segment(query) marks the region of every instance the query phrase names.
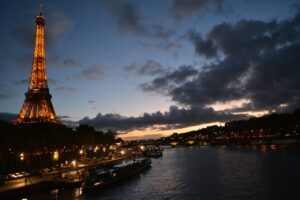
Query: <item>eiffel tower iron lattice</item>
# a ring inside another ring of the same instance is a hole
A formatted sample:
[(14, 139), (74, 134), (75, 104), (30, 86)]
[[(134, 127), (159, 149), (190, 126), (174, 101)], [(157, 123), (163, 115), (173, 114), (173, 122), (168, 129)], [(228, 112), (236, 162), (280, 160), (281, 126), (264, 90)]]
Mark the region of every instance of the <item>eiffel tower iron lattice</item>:
[(17, 125), (21, 124), (44, 123), (48, 123), (61, 124), (55, 113), (51, 100), (52, 96), (49, 92), (47, 81), (46, 67), (45, 62), (45, 39), (44, 34), (45, 18), (40, 11), (40, 15), (36, 17), (36, 34), (33, 61), (30, 81), (28, 90), (25, 94), (25, 100), (22, 107), (18, 117), (18, 118), (12, 122)]

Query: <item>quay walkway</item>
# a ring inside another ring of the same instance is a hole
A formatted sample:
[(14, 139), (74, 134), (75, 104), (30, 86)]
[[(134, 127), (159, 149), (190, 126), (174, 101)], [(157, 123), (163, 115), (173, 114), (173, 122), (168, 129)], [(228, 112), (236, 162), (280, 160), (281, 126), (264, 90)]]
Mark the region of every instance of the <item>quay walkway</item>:
[(80, 177), (76, 177), (77, 181), (78, 182), (73, 182), (70, 180), (62, 178), (58, 176), (63, 173), (73, 172), (80, 171), (85, 171), (92, 168), (101, 167), (118, 163), (129, 157), (127, 156), (123, 156), (110, 160), (97, 160), (93, 162), (85, 163), (78, 163), (78, 165), (74, 167), (67, 167), (56, 170), (46, 173), (41, 176), (31, 176), (24, 178), (17, 179), (3, 182), (5, 183), (0, 186), (0, 199), (8, 198), (16, 195), (16, 192), (21, 195), (29, 192), (36, 191), (36, 190), (49, 188), (57, 186), (63, 186), (63, 185), (67, 186), (69, 185), (73, 187), (74, 183), (78, 183), (77, 185), (83, 181), (83, 173)]

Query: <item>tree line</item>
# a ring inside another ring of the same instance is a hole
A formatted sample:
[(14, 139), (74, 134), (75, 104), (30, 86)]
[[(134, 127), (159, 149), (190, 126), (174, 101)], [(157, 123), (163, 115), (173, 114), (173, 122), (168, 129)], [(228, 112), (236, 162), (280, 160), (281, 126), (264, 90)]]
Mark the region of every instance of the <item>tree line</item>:
[(43, 124), (32, 124), (15, 126), (5, 121), (0, 120), (0, 151), (3, 153), (12, 150), (17, 151), (35, 152), (44, 150), (46, 148), (55, 149), (59, 149), (65, 147), (71, 147), (76, 146), (78, 147), (92, 145), (111, 144), (115, 142), (116, 138), (116, 133), (112, 131), (107, 131), (107, 132), (95, 130), (93, 127), (86, 125), (80, 125), (76, 128), (71, 128), (63, 125)]
[(167, 137), (160, 138), (159, 141), (162, 143), (179, 142), (183, 143), (189, 140), (202, 141), (207, 141), (213, 143), (247, 143), (251, 141), (263, 140), (286, 139), (284, 138), (300, 139), (300, 109), (296, 109), (293, 113), (275, 113), (267, 115), (260, 117), (254, 117), (247, 120), (241, 120), (226, 122), (224, 126), (212, 126), (194, 131), (179, 134), (175, 133)]

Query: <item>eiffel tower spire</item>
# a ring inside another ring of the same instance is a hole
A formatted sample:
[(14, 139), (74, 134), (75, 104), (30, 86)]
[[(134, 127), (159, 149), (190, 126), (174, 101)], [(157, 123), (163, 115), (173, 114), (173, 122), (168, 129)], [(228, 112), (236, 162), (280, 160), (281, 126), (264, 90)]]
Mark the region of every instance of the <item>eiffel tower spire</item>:
[(40, 6), (40, 14), (36, 18), (36, 34), (33, 61), (30, 81), (28, 90), (25, 94), (25, 100), (17, 119), (12, 122), (15, 124), (20, 124), (43, 123), (50, 123), (61, 124), (56, 115), (51, 101), (51, 97), (48, 86), (47, 82), (47, 78), (45, 60), (45, 46), (44, 33), (45, 19), (42, 14), (42, 10)]

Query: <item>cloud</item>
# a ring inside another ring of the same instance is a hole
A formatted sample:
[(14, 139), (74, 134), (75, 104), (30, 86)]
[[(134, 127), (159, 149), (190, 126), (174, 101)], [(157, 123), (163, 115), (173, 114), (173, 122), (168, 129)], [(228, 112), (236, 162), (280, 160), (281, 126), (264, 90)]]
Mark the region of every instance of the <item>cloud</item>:
[(93, 100), (90, 100), (87, 102), (92, 104), (97, 102)]
[(78, 88), (68, 87), (60, 86), (62, 87), (59, 87), (55, 88), (55, 90), (66, 93), (73, 93), (78, 91)]
[(221, 13), (225, 12), (224, 7), (224, 1), (222, 0), (174, 0), (171, 6), (170, 10), (174, 16), (175, 19), (179, 21), (185, 18), (188, 18), (195, 15), (200, 15), (208, 11), (209, 10), (214, 10), (216, 14), (217, 13)]
[(57, 84), (58, 81), (52, 78), (48, 78), (47, 80), (48, 84), (54, 85)]
[(58, 116), (58, 117), (64, 125), (68, 126), (69, 127), (76, 128), (78, 125), (76, 121), (72, 120), (72, 117), (71, 116), (63, 115), (62, 116)]
[(203, 123), (216, 122), (216, 121), (223, 122), (230, 120), (236, 119), (240, 119), (242, 117), (246, 117), (246, 115), (235, 115), (223, 112), (215, 112), (212, 108), (208, 108), (194, 107), (188, 109), (180, 108), (175, 106), (171, 106), (168, 111), (164, 112), (163, 113), (159, 111), (154, 113), (145, 113), (141, 116), (137, 117), (127, 117), (112, 113), (103, 115), (100, 113), (94, 118), (90, 118), (86, 117), (78, 121), (79, 124), (88, 124), (95, 127), (97, 129), (109, 129), (117, 131), (126, 131), (142, 129), (154, 127), (163, 130), (166, 125), (168, 129), (172, 129), (179, 128), (194, 125), (198, 125)]
[(140, 22), (142, 19), (142, 14), (138, 6), (134, 4), (128, 3), (123, 3), (116, 5), (116, 3), (112, 9), (112, 10), (116, 15), (117, 13), (117, 22), (120, 29), (124, 32), (132, 32), (140, 34), (144, 33), (145, 31), (143, 26), (141, 26)]
[(105, 74), (107, 69), (105, 66), (99, 64), (95, 64), (87, 67), (83, 69), (78, 73), (71, 77), (66, 79), (67, 80), (77, 80), (81, 79), (90, 80), (99, 80), (104, 77)]
[(84, 69), (78, 74), (71, 78), (72, 79), (82, 79), (93, 80), (97, 80), (101, 79), (104, 75), (106, 71), (106, 67), (102, 66), (104, 65), (95, 64), (95, 65), (90, 66)]
[(180, 84), (193, 77), (198, 74), (198, 71), (192, 66), (188, 65), (185, 65), (181, 66), (176, 70), (166, 72), (162, 74), (157, 77), (152, 81), (149, 83), (144, 83), (140, 85), (140, 86), (143, 91), (152, 92), (157, 92), (161, 93), (166, 94), (171, 90), (175, 88)]
[(124, 135), (121, 133), (119, 133), (119, 136), (124, 139), (127, 140), (139, 140), (143, 139), (141, 140), (154, 139), (158, 139), (162, 137), (164, 137), (164, 135), (162, 134), (143, 134), (141, 133), (137, 136), (132, 136)]
[(189, 34), (189, 38), (195, 45), (195, 51), (199, 54), (201, 54), (207, 57), (208, 58), (210, 58), (217, 55), (217, 47), (213, 44), (212, 40), (208, 39), (209, 40), (204, 40), (201, 35), (196, 33), (193, 31), (192, 30)]
[[(227, 23), (222, 23), (215, 26), (208, 32), (204, 38), (199, 34), (194, 32), (190, 40), (194, 44), (196, 53), (200, 56), (208, 57), (214, 61), (199, 67), (190, 66), (190, 70), (194, 72), (185, 74), (182, 67), (172, 72), (172, 74), (183, 75), (183, 78), (178, 80), (169, 74), (162, 74), (157, 76), (150, 82), (145, 83), (141, 85), (142, 89), (146, 91), (162, 93), (171, 97), (173, 101), (182, 105), (190, 107), (199, 106), (205, 107), (220, 102), (228, 102), (243, 99), (249, 99), (249, 105), (246, 106), (250, 110), (282, 110), (281, 105), (288, 105), (284, 108), (292, 110), (300, 106), (300, 61), (299, 57), (300, 47), (300, 11), (292, 17), (281, 21), (274, 20), (270, 21), (248, 20), (243, 19), (233, 24)], [(221, 60), (218, 55), (222, 55)]]
[(72, 117), (65, 115), (61, 115), (63, 116), (58, 116), (58, 118), (62, 120), (66, 119), (70, 119)]
[(164, 67), (161, 64), (154, 60), (151, 59), (146, 61), (143, 64), (139, 65), (135, 64), (137, 63), (132, 63), (131, 65), (127, 65), (124, 67), (124, 71), (128, 74), (132, 74), (131, 73), (139, 75), (154, 75), (159, 74), (165, 71)]
[(74, 67), (81, 66), (83, 64), (81, 59), (77, 58), (73, 58), (69, 57), (68, 58), (64, 58), (62, 61), (63, 65), (66, 67)]
[(8, 113), (0, 113), (0, 119), (5, 121), (10, 122), (18, 117), (18, 114)]
[(146, 37), (164, 38), (168, 38), (174, 31), (161, 24), (145, 24), (144, 22), (144, 18), (143, 13), (139, 6), (137, 4), (129, 2), (121, 1), (109, 1), (102, 4), (107, 7), (112, 16), (116, 18), (117, 24), (118, 27), (120, 31), (126, 34), (131, 34)]

